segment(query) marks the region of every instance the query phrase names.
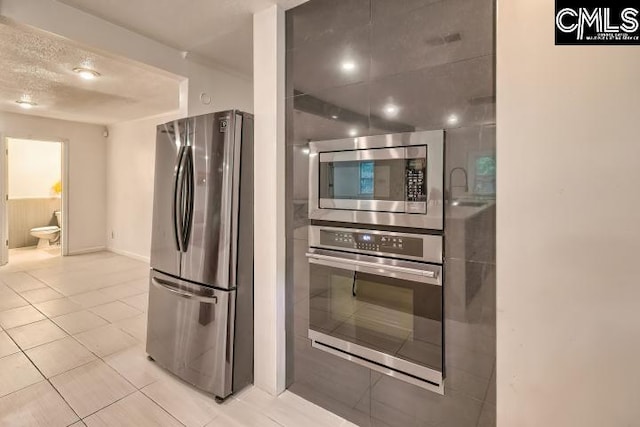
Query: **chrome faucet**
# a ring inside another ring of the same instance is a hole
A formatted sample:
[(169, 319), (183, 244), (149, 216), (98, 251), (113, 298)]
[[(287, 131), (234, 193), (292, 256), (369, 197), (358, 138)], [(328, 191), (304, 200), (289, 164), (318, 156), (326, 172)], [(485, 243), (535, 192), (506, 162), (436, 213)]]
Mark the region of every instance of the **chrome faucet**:
[[(456, 167), (451, 170), (449, 177), (450, 193), (450, 197), (453, 197), (454, 188), (459, 187), (461, 188), (464, 187), (465, 193), (468, 193), (469, 189), (468, 180), (468, 175), (466, 169), (462, 167)], [(461, 170), (464, 174), (464, 186), (455, 186), (453, 184), (453, 176), (455, 171), (458, 171), (456, 170)]]

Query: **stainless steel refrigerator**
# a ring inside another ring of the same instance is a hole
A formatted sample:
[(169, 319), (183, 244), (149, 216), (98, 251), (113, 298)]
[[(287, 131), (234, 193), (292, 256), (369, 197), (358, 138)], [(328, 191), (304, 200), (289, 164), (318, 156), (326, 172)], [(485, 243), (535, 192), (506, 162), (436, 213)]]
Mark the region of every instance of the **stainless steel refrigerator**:
[(253, 381), (253, 116), (237, 111), (226, 111), (174, 121), (158, 126), (157, 131), (147, 346), (147, 354), (160, 365), (191, 384), (222, 399)]

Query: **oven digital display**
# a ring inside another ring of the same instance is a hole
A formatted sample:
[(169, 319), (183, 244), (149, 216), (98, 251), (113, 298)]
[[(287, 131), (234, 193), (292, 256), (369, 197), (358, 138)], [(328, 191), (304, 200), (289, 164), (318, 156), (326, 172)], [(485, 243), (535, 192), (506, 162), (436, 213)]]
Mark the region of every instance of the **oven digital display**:
[(364, 234), (360, 235), (360, 240), (366, 242), (371, 242), (372, 240), (372, 236), (368, 234)]

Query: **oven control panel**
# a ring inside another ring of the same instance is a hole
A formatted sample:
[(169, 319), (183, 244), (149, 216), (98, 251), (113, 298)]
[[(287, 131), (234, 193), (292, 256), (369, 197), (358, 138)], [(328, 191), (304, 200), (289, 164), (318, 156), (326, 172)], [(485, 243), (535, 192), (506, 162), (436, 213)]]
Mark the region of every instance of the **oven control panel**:
[(407, 255), (413, 257), (423, 257), (423, 240), (418, 237), (401, 236), (396, 233), (389, 234), (371, 233), (360, 231), (320, 230), (320, 242), (321, 246), (334, 247), (347, 249), (358, 252), (373, 252), (386, 254)]

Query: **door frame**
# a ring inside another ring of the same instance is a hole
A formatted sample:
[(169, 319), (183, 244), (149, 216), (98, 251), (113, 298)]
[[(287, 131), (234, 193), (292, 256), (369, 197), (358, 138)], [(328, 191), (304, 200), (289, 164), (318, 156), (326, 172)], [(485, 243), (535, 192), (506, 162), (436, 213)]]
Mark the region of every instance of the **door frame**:
[(8, 263), (8, 210), (7, 206), (8, 190), (8, 166), (7, 143), (7, 139), (4, 135), (0, 133), (0, 151), (1, 155), (0, 168), (0, 247), (0, 266), (4, 265)]
[(54, 143), (59, 143), (61, 148), (61, 183), (62, 187), (61, 198), (61, 210), (62, 214), (61, 235), (61, 256), (69, 256), (68, 240), (69, 238), (69, 201), (68, 193), (69, 179), (69, 140), (60, 138), (35, 137), (30, 135), (25, 137), (7, 135), (0, 133), (0, 151), (2, 155), (0, 163), (0, 214), (0, 253), (0, 266), (5, 264), (9, 261), (8, 256), (8, 231), (9, 227), (8, 214), (8, 145), (8, 139), (17, 139), (43, 141)]

